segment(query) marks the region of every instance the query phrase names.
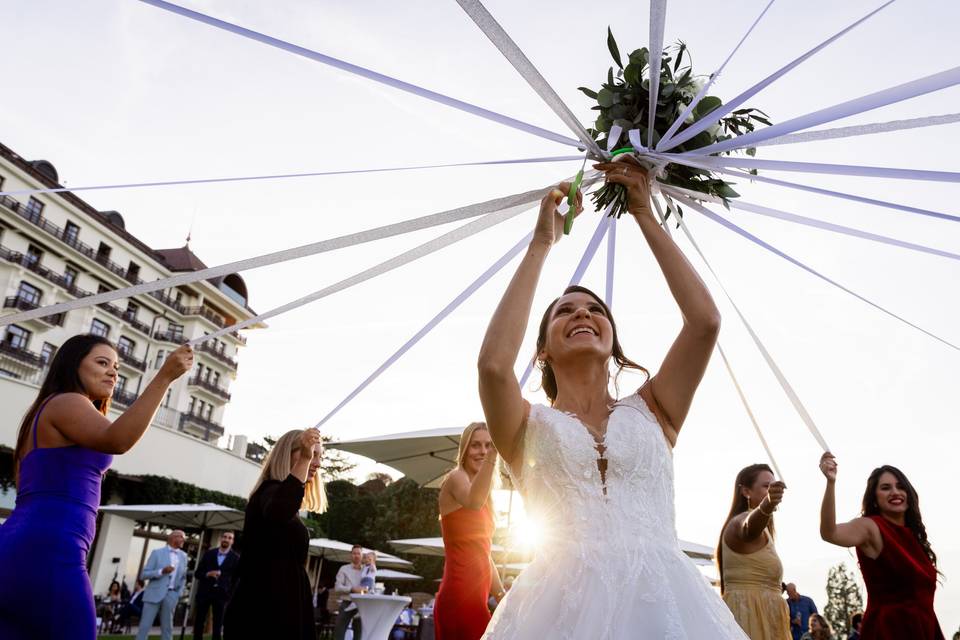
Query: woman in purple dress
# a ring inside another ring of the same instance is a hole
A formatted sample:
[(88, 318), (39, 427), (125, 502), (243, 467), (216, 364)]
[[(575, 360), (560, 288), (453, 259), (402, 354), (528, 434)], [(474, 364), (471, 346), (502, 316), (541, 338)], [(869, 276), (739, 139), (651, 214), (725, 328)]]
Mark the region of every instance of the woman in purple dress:
[(147, 429), (170, 384), (193, 366), (193, 349), (185, 345), (170, 354), (159, 371), (130, 408), (112, 423), (106, 417), (117, 378), (118, 354), (112, 343), (96, 335), (77, 335), (67, 340), (55, 354), (37, 397), (27, 411), (20, 426), (14, 456), (17, 498), (13, 512), (0, 529), (0, 638), (7, 640), (41, 640), (59, 638), (91, 640), (96, 636), (94, 599), (84, 563), (95, 533), (102, 477), (111, 464), (113, 454), (122, 454), (134, 446)]

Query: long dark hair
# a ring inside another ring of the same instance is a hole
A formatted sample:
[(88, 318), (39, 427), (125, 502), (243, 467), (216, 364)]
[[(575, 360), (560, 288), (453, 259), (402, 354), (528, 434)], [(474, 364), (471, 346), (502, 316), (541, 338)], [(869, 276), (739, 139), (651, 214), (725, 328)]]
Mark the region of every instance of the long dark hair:
[(933, 565), (936, 569), (937, 563), (937, 557), (928, 540), (926, 531), (920, 511), (918, 493), (902, 471), (890, 465), (883, 465), (873, 470), (868, 478), (862, 501), (862, 516), (881, 515), (880, 509), (876, 497), (876, 493), (881, 475), (887, 472), (895, 476), (907, 493), (907, 510), (905, 514), (905, 524), (913, 533)]
[[(91, 334), (82, 334), (71, 337), (61, 345), (50, 362), (49, 368), (37, 396), (26, 412), (19, 428), (14, 456), (14, 476), (19, 483), (19, 466), (31, 432), (33, 419), (44, 401), (55, 394), (74, 392), (86, 394), (78, 373), (81, 363), (96, 345), (106, 345), (116, 350), (116, 346), (104, 337)], [(104, 415), (108, 413), (111, 398), (93, 399), (94, 406)]]
[[(643, 371), (649, 379), (650, 374), (648, 370), (625, 356), (619, 340), (615, 321), (609, 308), (600, 297), (587, 288), (577, 285), (573, 285), (566, 288), (562, 295), (573, 293), (583, 293), (592, 297), (602, 308), (611, 325), (612, 331), (612, 357), (618, 368), (616, 378), (623, 369), (628, 368)], [(558, 390), (555, 375), (549, 362), (542, 360), (539, 365), (541, 370), (541, 386), (552, 404), (556, 399)], [(552, 312), (561, 297), (558, 297), (552, 301), (543, 314), (539, 327), (536, 347), (538, 355), (546, 346), (546, 332)]]
[[(774, 473), (767, 464), (761, 463), (750, 465), (742, 469), (736, 476), (732, 502), (730, 510), (721, 530), (716, 552), (720, 582), (721, 594), (723, 594), (725, 587), (723, 571), (723, 540), (726, 528), (730, 521), (739, 514), (749, 510), (748, 498), (740, 490), (745, 487), (753, 487), (760, 473), (764, 471)], [(772, 538), (775, 530), (773, 517), (771, 515), (766, 528)]]

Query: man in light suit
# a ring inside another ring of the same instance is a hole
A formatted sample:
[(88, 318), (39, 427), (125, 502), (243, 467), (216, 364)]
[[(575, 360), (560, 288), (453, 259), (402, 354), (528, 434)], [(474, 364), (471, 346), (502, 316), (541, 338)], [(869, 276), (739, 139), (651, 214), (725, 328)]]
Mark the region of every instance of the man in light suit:
[(162, 640), (171, 640), (173, 632), (173, 618), (175, 609), (186, 582), (188, 557), (181, 549), (186, 538), (183, 531), (175, 530), (167, 537), (167, 545), (152, 552), (143, 570), (141, 577), (148, 581), (142, 598), (143, 608), (136, 640), (146, 640), (158, 612), (160, 616), (161, 634)]

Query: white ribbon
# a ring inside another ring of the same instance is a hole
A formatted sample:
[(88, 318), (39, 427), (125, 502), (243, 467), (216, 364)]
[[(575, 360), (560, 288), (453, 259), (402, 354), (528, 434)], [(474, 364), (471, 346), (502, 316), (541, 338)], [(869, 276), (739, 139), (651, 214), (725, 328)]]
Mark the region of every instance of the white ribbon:
[(734, 232), (755, 244), (799, 267), (809, 273), (860, 300), (876, 309), (908, 326), (913, 328), (955, 350), (960, 351), (960, 347), (919, 326), (878, 304), (857, 293), (851, 289), (784, 252), (728, 220), (707, 209), (689, 198), (678, 196), (685, 204), (712, 220)]
[(407, 251), (327, 287), (305, 296), (233, 325), (194, 339), (188, 343), (192, 346), (253, 325), (275, 316), (285, 313), (393, 270), (514, 217), (530, 208), (527, 203), (491, 213)]
[(647, 147), (653, 147), (654, 122), (656, 114), (659, 88), (667, 0), (650, 0), (649, 35), (650, 39), (649, 52), (649, 80), (648, 95), (649, 99), (648, 106), (648, 134)]
[(708, 128), (765, 88), (809, 58), (820, 51), (894, 2), (896, 0), (890, 0), (783, 67), (770, 76), (751, 87), (725, 104), (718, 107), (664, 144), (658, 147), (658, 151), (666, 151), (688, 140)]
[(571, 161), (581, 161), (584, 157), (580, 155), (541, 157), (519, 159), (424, 165), (418, 165), (382, 168), (328, 171), (251, 176), (162, 181), (97, 185), (92, 186), (27, 189), (8, 191), (0, 191), (0, 196), (30, 195), (37, 194), (132, 188), (203, 184), (312, 177), (407, 171), (427, 169), (495, 165), (501, 165)]
[(517, 45), (479, 0), (457, 0), (458, 4), (543, 100), (577, 136), (586, 148), (599, 159), (605, 157), (597, 144), (567, 106)]
[(735, 375), (731, 365), (719, 341), (717, 347), (729, 375), (734, 385), (740, 399), (749, 417), (755, 431), (779, 480), (784, 481), (784, 477), (779, 467), (746, 397)]
[(467, 219), (513, 207), (532, 204), (549, 192), (548, 187), (517, 194), (363, 231), (196, 271), (186, 272), (153, 281), (22, 312), (0, 316), (0, 326), (69, 311), (80, 308), (209, 279), (348, 247), (436, 226)]
[(161, 0), (139, 0), (145, 3), (164, 10), (301, 56), (418, 96), (546, 139), (577, 147), (582, 145), (578, 141), (495, 112), (386, 75), (288, 42)]
[(656, 145), (655, 150), (660, 151), (666, 149), (671, 138), (694, 110), (699, 102), (707, 93), (726, 66), (776, 0), (770, 0), (763, 10), (754, 21), (735, 47), (720, 66), (707, 80), (690, 103), (685, 108)]
[(677, 163), (699, 168), (714, 170), (721, 173), (751, 181), (756, 181), (808, 192), (897, 210), (960, 223), (960, 216), (930, 210), (866, 197), (778, 179), (767, 176), (755, 175), (731, 169), (708, 166), (696, 161), (694, 157), (671, 155), (671, 159)]
[(496, 262), (475, 280), (386, 360), (358, 386), (354, 389), (316, 424), (315, 428), (319, 429), (337, 413), (399, 359), (443, 320), (500, 270), (529, 244), (533, 236), (533, 231), (526, 235)]
[(697, 149), (688, 153), (703, 154), (712, 154), (734, 149), (749, 147), (761, 141), (833, 121), (934, 92), (960, 84), (960, 65), (941, 72), (936, 73), (807, 114), (767, 127)]
[(905, 241), (890, 237), (803, 216), (763, 206), (745, 202), (739, 199), (731, 199), (728, 204), (733, 208), (769, 217), (836, 233), (911, 250), (956, 260), (960, 260), (960, 254), (955, 253)]
[(708, 168), (740, 167), (741, 168), (837, 175), (945, 182), (960, 182), (960, 172), (936, 171), (854, 165), (771, 160), (734, 156), (685, 156), (681, 154), (656, 154), (662, 158), (683, 163), (677, 157), (690, 157)]
[(754, 146), (766, 146), (790, 144), (867, 135), (934, 126), (942, 125), (960, 122), (960, 113), (955, 113), (917, 118), (851, 126), (789, 134), (758, 142)]
[[(725, 286), (693, 237), (682, 217), (677, 214), (677, 219), (681, 229), (713, 276), (722, 291), (736, 313), (779, 384), (809, 431), (820, 445), (825, 452), (830, 450), (818, 427), (788, 380), (727, 290)], [(686, 204), (699, 210), (703, 208), (692, 201), (683, 197)]]

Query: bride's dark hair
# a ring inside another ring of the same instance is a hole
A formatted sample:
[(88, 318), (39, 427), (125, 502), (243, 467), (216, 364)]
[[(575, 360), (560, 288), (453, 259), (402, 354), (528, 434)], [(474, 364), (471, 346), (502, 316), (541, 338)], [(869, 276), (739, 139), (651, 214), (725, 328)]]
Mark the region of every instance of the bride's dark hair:
[[(612, 351), (611, 355), (618, 368), (613, 382), (625, 368), (643, 371), (649, 379), (650, 375), (648, 370), (625, 356), (619, 341), (616, 324), (609, 308), (600, 297), (587, 288), (577, 285), (573, 285), (566, 288), (561, 296), (553, 300), (545, 311), (540, 322), (536, 346), (538, 355), (546, 346), (546, 332), (553, 310), (562, 296), (572, 293), (583, 293), (592, 297), (602, 308), (612, 328)], [(555, 375), (548, 361), (543, 360), (538, 363), (541, 370), (541, 385), (551, 404), (555, 401), (558, 391)]]

